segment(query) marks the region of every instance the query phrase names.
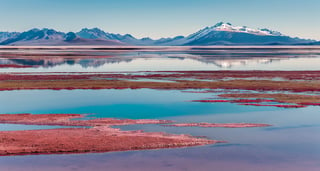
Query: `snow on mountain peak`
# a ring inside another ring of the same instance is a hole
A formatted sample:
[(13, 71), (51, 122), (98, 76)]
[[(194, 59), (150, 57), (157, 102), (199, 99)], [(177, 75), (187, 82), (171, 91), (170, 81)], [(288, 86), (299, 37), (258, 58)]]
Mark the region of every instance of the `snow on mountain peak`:
[(267, 29), (256, 29), (250, 28), (246, 26), (234, 26), (230, 23), (220, 22), (211, 27), (206, 27), (211, 31), (220, 31), (235, 32), (246, 33), (259, 35), (272, 36), (281, 36), (283, 35), (279, 32), (274, 31)]
[(232, 24), (230, 23), (220, 22), (216, 24), (212, 27), (223, 27), (232, 26)]
[(218, 31), (224, 32), (243, 33), (258, 35), (265, 36), (285, 36), (278, 32), (267, 29), (256, 29), (250, 28), (246, 26), (235, 26), (230, 23), (223, 22), (219, 22), (213, 26), (204, 28), (205, 29), (200, 30), (197, 32), (188, 36), (187, 38), (190, 39), (198, 39), (211, 33), (216, 32), (220, 32)]
[(210, 28), (223, 29), (232, 28), (233, 27), (231, 23), (228, 23), (220, 22), (216, 24), (212, 27)]

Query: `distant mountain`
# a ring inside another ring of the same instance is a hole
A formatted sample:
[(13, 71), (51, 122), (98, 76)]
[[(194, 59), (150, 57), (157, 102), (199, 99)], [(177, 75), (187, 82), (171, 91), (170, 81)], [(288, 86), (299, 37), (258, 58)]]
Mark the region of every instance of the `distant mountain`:
[(240, 27), (238, 26), (231, 25), (233, 24), (220, 22), (213, 26), (204, 28), (197, 32), (186, 37), (183, 45), (291, 45), (300, 44), (308, 42), (311, 42), (311, 40), (308, 40), (296, 38), (292, 38), (284, 35), (279, 32), (266, 29), (255, 29), (249, 28), (245, 26)]
[(93, 28), (91, 29), (85, 28), (75, 34), (82, 38), (91, 39), (116, 39), (119, 37), (114, 34), (107, 33), (102, 30), (98, 28)]
[(0, 45), (124, 45), (126, 44), (119, 41), (117, 41), (102, 39), (86, 39), (78, 36), (74, 33), (73, 32), (65, 33), (56, 31), (52, 29), (46, 29), (46, 28), (41, 30), (39, 29), (32, 29), (28, 31), (20, 33), (17, 33), (12, 35), (5, 40), (1, 42), (0, 41)]
[(96, 38), (92, 39), (88, 38), (84, 38), (80, 36), (75, 33), (71, 32), (70, 32), (65, 35), (64, 40), (65, 45), (99, 45), (126, 45), (126, 44), (120, 41), (116, 40), (112, 40), (100, 38)]
[(17, 36), (19, 33), (17, 32), (0, 32), (0, 42), (2, 42), (10, 38)]
[(85, 28), (76, 33), (72, 32), (66, 33), (61, 32), (51, 29), (33, 29), (22, 33), (12, 32), (0, 32), (0, 45), (132, 45), (165, 46), (195, 46), (218, 45), (319, 45), (319, 43), (313, 40), (309, 40), (297, 38), (293, 38), (282, 34), (282, 33), (268, 29), (255, 29), (244, 26), (234, 26), (230, 23), (220, 22), (211, 27), (207, 27), (185, 37), (183, 36), (177, 36), (173, 38), (163, 38), (156, 40), (149, 38), (138, 39), (128, 33), (124, 35), (111, 33), (106, 32), (98, 28), (93, 28), (91, 29)]
[(79, 37), (89, 39), (95, 39), (110, 40), (114, 40), (122, 42), (126, 44), (133, 45), (148, 45), (153, 43), (154, 41), (154, 40), (146, 38), (140, 39), (138, 39), (129, 34), (125, 34), (125, 35), (109, 33), (102, 30), (98, 28), (93, 28), (91, 29), (85, 28), (80, 31), (76, 33)]
[(43, 30), (37, 29), (31, 29), (31, 30), (21, 33), (19, 33), (0, 43), (0, 44), (5, 45), (23, 45), (27, 44), (34, 45), (41, 44), (45, 45), (49, 44), (53, 44), (64, 39), (65, 34), (61, 32), (58, 32), (52, 29), (41, 29)]
[(318, 42), (309, 42), (302, 45), (320, 45), (320, 41), (316, 41)]

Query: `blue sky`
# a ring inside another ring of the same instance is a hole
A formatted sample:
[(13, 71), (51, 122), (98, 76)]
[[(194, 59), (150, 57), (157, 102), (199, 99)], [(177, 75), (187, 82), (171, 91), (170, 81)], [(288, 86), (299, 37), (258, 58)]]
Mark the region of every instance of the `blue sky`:
[(137, 37), (150, 37), (154, 38), (165, 37), (169, 37), (179, 35), (187, 35), (196, 31), (206, 26), (210, 26), (221, 21), (229, 22), (235, 25), (244, 25), (255, 28), (268, 28), (279, 31), (290, 36), (298, 36), (304, 38), (311, 38), (320, 40), (320, 24), (319, 20), (320, 14), (320, 0), (191, 0), (86, 0), (0, 0), (0, 31), (23, 31), (34, 27), (41, 28), (45, 27), (52, 28), (62, 31), (78, 31), (84, 27), (98, 27), (108, 32), (119, 33), (129, 33)]

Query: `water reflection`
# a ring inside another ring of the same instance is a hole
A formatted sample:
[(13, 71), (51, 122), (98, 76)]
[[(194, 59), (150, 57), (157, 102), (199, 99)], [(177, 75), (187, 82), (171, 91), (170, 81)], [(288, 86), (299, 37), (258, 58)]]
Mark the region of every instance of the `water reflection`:
[[(311, 50), (305, 49), (241, 49), (219, 49), (213, 49), (181, 51), (98, 51), (100, 50), (92, 51), (34, 51), (23, 52), (11, 50), (11, 51), (0, 52), (0, 65), (15, 65), (29, 67), (31, 68), (12, 68), (0, 67), (0, 72), (64, 72), (74, 72), (129, 71), (146, 71), (181, 70), (219, 70), (223, 69), (234, 70), (262, 69), (269, 70), (273, 69), (280, 70), (285, 70), (289, 69), (296, 70), (316, 70), (317, 66), (313, 63), (320, 63), (320, 50), (316, 49)], [(296, 64), (302, 62), (305, 64), (297, 68)]]

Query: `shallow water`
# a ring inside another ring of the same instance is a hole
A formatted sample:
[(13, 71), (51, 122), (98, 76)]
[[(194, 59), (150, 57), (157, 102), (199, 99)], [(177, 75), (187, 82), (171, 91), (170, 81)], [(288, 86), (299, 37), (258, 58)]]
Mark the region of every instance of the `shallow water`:
[[(93, 170), (100, 171), (109, 170), (120, 171), (124, 170), (143, 171), (158, 171), (162, 170), (175, 171), (209, 171), (213, 170), (226, 171), (271, 171), (318, 171), (320, 167), (320, 138), (318, 134), (320, 130), (320, 122), (319, 107), (310, 107), (298, 109), (286, 109), (271, 107), (244, 106), (231, 103), (202, 103), (189, 101), (216, 97), (217, 93), (188, 93), (177, 90), (153, 90), (147, 89), (127, 90), (30, 90), (0, 91), (0, 113), (32, 113), (36, 114), (47, 113), (75, 113), (90, 114), (89, 117), (106, 117), (140, 119), (148, 118), (173, 120), (177, 122), (250, 123), (266, 123), (274, 126), (262, 128), (204, 128), (164, 127), (160, 125), (141, 125), (119, 126), (124, 130), (132, 130), (141, 129), (147, 131), (157, 131), (198, 136), (206, 136), (211, 139), (228, 141), (227, 143), (189, 148), (139, 151), (93, 154), (18, 156), (0, 157), (0, 171), (71, 171), (82, 171)], [(187, 70), (319, 70), (320, 54), (319, 49), (256, 49), (252, 50), (244, 49), (227, 50), (215, 48), (197, 51), (170, 51), (164, 52), (154, 51), (150, 52), (142, 51), (135, 52), (127, 51), (119, 53), (107, 51), (81, 51), (81, 55), (88, 54), (84, 57), (67, 56), (60, 52), (55, 52), (32, 59), (33, 55), (26, 57), (17, 55), (13, 57), (0, 52), (0, 64), (9, 64), (30, 65), (35, 68), (0, 68), (0, 72), (107, 72)], [(0, 130), (15, 130), (53, 128), (54, 127), (0, 124)], [(44, 52), (31, 51), (35, 54)], [(23, 53), (32, 53), (28, 50)]]
[(131, 130), (142, 129), (146, 131), (161, 131), (180, 134), (190, 134), (196, 136), (206, 136), (212, 139), (229, 141), (228, 143), (208, 146), (177, 149), (173, 149), (97, 154), (59, 155), (21, 156), (11, 157), (0, 157), (0, 170), (26, 170), (60, 170), (64, 171), (73, 170), (103, 170), (107, 168), (111, 170), (148, 170), (154, 167), (154, 170), (210, 170), (215, 167), (221, 170), (232, 170), (236, 168), (240, 170), (293, 170), (305, 169), (310, 170), (317, 170), (320, 166), (320, 137), (316, 135), (320, 130), (320, 122), (319, 107), (309, 107), (301, 109), (284, 109), (272, 107), (259, 107), (243, 106), (227, 103), (196, 103), (188, 101), (216, 95), (213, 93), (185, 93), (175, 90), (166, 91), (142, 89), (138, 90), (65, 90), (61, 91), (45, 90), (1, 91), (0, 96), (5, 98), (0, 98), (1, 111), (5, 113), (19, 113), (23, 111), (33, 113), (91, 113), (95, 117), (140, 118), (146, 118), (167, 119), (179, 122), (208, 122), (225, 123), (236, 122), (263, 123), (272, 124), (272, 127), (260, 128), (199, 128), (165, 127), (158, 125), (145, 125), (119, 126), (125, 130)]
[(235, 111), (239, 113), (250, 111), (264, 111), (275, 110), (275, 108), (269, 107), (250, 107), (237, 105), (226, 103), (219, 103), (213, 104), (207, 103), (189, 102), (192, 100), (196, 100), (211, 97), (215, 97), (217, 93), (187, 93), (177, 90), (154, 90), (148, 89), (130, 90), (63, 90), (59, 91), (49, 90), (26, 90), (4, 91), (0, 91), (0, 97), (1, 95), (0, 103), (1, 113), (32, 113), (36, 114), (47, 113), (73, 113), (92, 114), (89, 116), (100, 117), (111, 117), (137, 119), (150, 118), (159, 118), (177, 116), (182, 116), (204, 114), (226, 113)]
[(68, 127), (59, 126), (55, 126), (39, 125), (30, 125), (14, 124), (0, 124), (0, 131), (12, 131), (29, 130), (34, 130), (49, 129), (66, 128)]

